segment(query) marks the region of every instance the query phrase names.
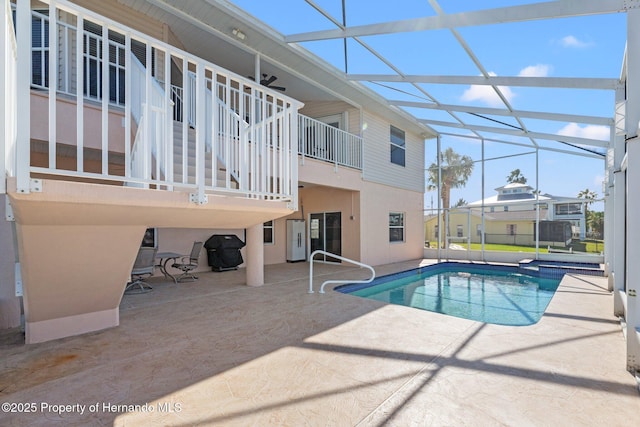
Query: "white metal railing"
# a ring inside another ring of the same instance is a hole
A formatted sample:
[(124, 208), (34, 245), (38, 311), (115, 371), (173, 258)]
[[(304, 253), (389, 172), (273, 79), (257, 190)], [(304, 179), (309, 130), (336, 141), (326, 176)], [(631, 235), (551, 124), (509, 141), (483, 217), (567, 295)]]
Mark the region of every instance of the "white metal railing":
[(144, 66), (132, 53), (130, 57), (132, 86), (131, 91), (131, 114), (137, 125), (137, 130), (131, 153), (131, 177), (149, 180), (154, 176), (162, 178), (173, 175), (173, 165), (172, 132), (167, 131), (167, 117), (173, 106), (172, 101), (165, 96), (164, 89), (154, 77), (150, 77), (150, 89), (146, 86), (147, 77), (147, 70)]
[[(362, 170), (363, 139), (360, 137), (312, 118), (299, 114), (299, 143), (298, 150), (301, 155), (333, 163), (337, 166), (344, 166)], [(244, 103), (244, 111), (250, 106), (251, 97), (250, 93), (241, 94), (237, 88), (232, 88), (229, 100), (224, 101), (224, 92), (218, 83), (217, 99), (220, 103), (219, 108), (229, 114), (236, 117), (232, 126), (245, 124), (245, 128), (250, 127), (245, 118), (239, 117), (240, 103)], [(186, 117), (190, 126), (195, 126), (195, 106), (193, 102), (185, 106), (183, 99), (184, 88), (172, 85), (172, 98), (175, 102), (174, 111), (174, 120), (182, 121)], [(189, 91), (191, 95), (190, 99), (194, 100), (195, 86), (195, 77), (194, 73), (189, 73)], [(211, 123), (207, 122), (207, 142), (211, 137)], [(224, 121), (219, 121), (218, 129), (223, 130)], [(207, 115), (212, 110), (209, 101), (207, 107)], [(207, 87), (211, 88), (211, 81), (207, 79)]]
[[(57, 83), (48, 85), (49, 163), (43, 166), (30, 166), (28, 151), (16, 156), (18, 175), (24, 177), (36, 173), (63, 177), (95, 179), (150, 185), (159, 190), (194, 189), (197, 197), (191, 199), (204, 204), (208, 191), (226, 192), (244, 197), (292, 201), (297, 201), (297, 112), (302, 103), (188, 53), (65, 0), (42, 0), (48, 6), (48, 81)], [(57, 124), (61, 122), (75, 126), (75, 167), (62, 169), (56, 165)], [(18, 38), (18, 52), (30, 50), (30, 23), (22, 8), (30, 2), (18, 2), (17, 27), (23, 29)], [(94, 42), (95, 65), (100, 71), (87, 75), (85, 56), (86, 39)], [(171, 102), (179, 97), (182, 104), (182, 115), (190, 114), (193, 118), (174, 125)], [(77, 89), (64, 95), (66, 101), (75, 99), (75, 113), (69, 114), (68, 101), (64, 110), (58, 107), (57, 94), (73, 86)], [(98, 84), (101, 99), (85, 99), (82, 92), (86, 84)], [(144, 75), (135, 76), (133, 46), (138, 58), (146, 54)], [(110, 60), (115, 38), (124, 59), (114, 69)], [(160, 85), (157, 81), (174, 82), (182, 77), (182, 87), (193, 88), (180, 93), (170, 90), (169, 84)], [(132, 157), (149, 165), (150, 173), (139, 175), (139, 168), (132, 167)], [(124, 169), (110, 167), (114, 152), (124, 155)], [(28, 85), (18, 85), (17, 99), (29, 99)], [(124, 104), (117, 108), (110, 99), (114, 89)], [(65, 44), (66, 51), (60, 52), (60, 38), (69, 38), (70, 31), (76, 36)], [(189, 128), (189, 123), (206, 123), (210, 130)], [(100, 155), (91, 155), (91, 167), (84, 157), (88, 150), (96, 150)], [(173, 134), (182, 134), (181, 143), (173, 142)], [(10, 9), (2, 12), (7, 23), (11, 18)], [(87, 120), (87, 107), (98, 120)], [(74, 85), (60, 85), (72, 75)], [(116, 70), (117, 84), (112, 82), (111, 70)], [(11, 40), (3, 34), (2, 42), (5, 46)], [(31, 129), (25, 117), (25, 129)], [(183, 76), (175, 75), (177, 68)]]
[(334, 254), (321, 250), (315, 250), (310, 256), (309, 265), (310, 263), (309, 272), (309, 288), (308, 293), (314, 293), (313, 288), (313, 269), (314, 257), (319, 254), (321, 254), (342, 260), (343, 261), (351, 263), (370, 270), (372, 275), (369, 279), (363, 280), (330, 280), (324, 281), (320, 287), (319, 293), (324, 293), (324, 289), (325, 285), (330, 284), (358, 283), (362, 283), (364, 284), (372, 282), (375, 278), (375, 270), (371, 266)]
[(17, 93), (16, 88), (17, 66), (17, 47), (12, 15), (11, 4), (9, 0), (4, 0), (2, 7), (0, 26), (0, 60), (3, 64), (0, 68), (0, 91), (3, 95), (0, 104), (0, 135), (3, 139), (0, 143), (0, 194), (6, 193), (6, 175), (14, 176), (17, 121)]
[(333, 163), (337, 166), (339, 165), (358, 169), (362, 169), (363, 142), (362, 138), (358, 136), (334, 127), (322, 122), (299, 114), (299, 153), (305, 156)]

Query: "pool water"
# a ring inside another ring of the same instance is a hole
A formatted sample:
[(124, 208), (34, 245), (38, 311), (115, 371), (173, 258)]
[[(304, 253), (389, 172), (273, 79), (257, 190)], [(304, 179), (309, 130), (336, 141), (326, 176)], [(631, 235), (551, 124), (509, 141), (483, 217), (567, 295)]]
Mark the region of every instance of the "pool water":
[(341, 292), (367, 298), (416, 308), (482, 322), (502, 325), (523, 326), (537, 323), (544, 313), (562, 278), (540, 278), (518, 273), (516, 269), (501, 267), (497, 270), (485, 267), (481, 269), (462, 266), (450, 266), (445, 268), (427, 268), (408, 274), (393, 275), (379, 278), (367, 287), (346, 285), (335, 289)]

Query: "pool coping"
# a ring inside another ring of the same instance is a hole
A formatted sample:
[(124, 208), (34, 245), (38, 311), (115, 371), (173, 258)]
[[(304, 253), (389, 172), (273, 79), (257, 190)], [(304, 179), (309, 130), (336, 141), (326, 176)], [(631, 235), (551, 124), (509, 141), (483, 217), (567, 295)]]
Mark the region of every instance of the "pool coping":
[(342, 293), (346, 294), (370, 287), (385, 283), (389, 281), (421, 274), (425, 272), (438, 272), (438, 270), (454, 267), (459, 267), (467, 270), (480, 270), (489, 267), (493, 270), (497, 271), (518, 273), (530, 276), (536, 278), (561, 280), (565, 274), (576, 274), (597, 276), (602, 277), (604, 273), (598, 264), (578, 263), (581, 265), (566, 265), (570, 263), (563, 262), (557, 265), (550, 261), (544, 261), (527, 259), (521, 261), (516, 265), (511, 265), (492, 263), (475, 263), (451, 261), (446, 261), (438, 263), (414, 268), (404, 271), (380, 276), (367, 283), (348, 283), (334, 287), (333, 290)]

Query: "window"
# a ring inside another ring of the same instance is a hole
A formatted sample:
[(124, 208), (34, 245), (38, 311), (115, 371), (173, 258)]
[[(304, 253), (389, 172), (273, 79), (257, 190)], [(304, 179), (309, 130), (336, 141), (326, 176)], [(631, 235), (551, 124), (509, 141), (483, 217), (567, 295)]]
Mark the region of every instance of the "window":
[(476, 234), (477, 236), (481, 236), (482, 234), (482, 224), (477, 224), (476, 227)]
[(148, 228), (145, 232), (141, 245), (143, 247), (148, 247), (157, 248), (157, 233), (155, 228)]
[(389, 215), (389, 242), (404, 242), (404, 213), (392, 212)]
[(490, 213), (494, 213), (495, 211), (495, 207), (491, 206), (493, 207), (490, 207)]
[[(84, 21), (83, 54), (84, 83), (83, 92), (85, 96), (98, 100), (102, 99), (102, 26), (89, 21)], [(49, 88), (49, 23), (48, 10), (32, 11), (32, 73), (31, 82), (32, 86), (43, 88)], [(75, 47), (75, 30), (72, 26), (61, 19), (58, 23), (58, 85), (56, 89), (66, 93), (73, 93), (72, 75), (75, 71), (73, 62), (75, 58), (73, 51)], [(109, 31), (109, 99), (113, 104), (124, 105), (125, 48), (123, 35)]]
[(393, 126), (390, 126), (390, 162), (405, 167), (405, 132)]
[(566, 203), (562, 204), (556, 204), (554, 207), (556, 215), (578, 215), (582, 213), (582, 209), (581, 203)]
[(509, 207), (505, 205), (503, 208), (504, 213), (505, 212), (508, 212), (509, 211)]
[(268, 221), (263, 224), (264, 240), (264, 244), (274, 244), (274, 224), (273, 220), (269, 221)]
[(457, 237), (459, 237), (459, 238), (463, 237), (463, 226), (461, 225), (457, 225)]
[(434, 234), (435, 238), (438, 238), (439, 230), (438, 225), (435, 225), (434, 228)]
[[(84, 36), (84, 54), (83, 58), (84, 72), (84, 92), (85, 96), (99, 100), (102, 99), (102, 27), (89, 21), (84, 21), (84, 27), (85, 31)], [(124, 105), (125, 56), (124, 36), (109, 30), (109, 100), (114, 103)]]
[(507, 224), (507, 234), (511, 236), (515, 236), (517, 233), (517, 225), (515, 224)]
[(31, 20), (32, 24), (32, 48), (31, 52), (32, 60), (32, 72), (31, 85), (44, 88), (48, 87), (49, 75), (49, 37), (48, 10), (40, 10), (38, 11), (33, 11)]

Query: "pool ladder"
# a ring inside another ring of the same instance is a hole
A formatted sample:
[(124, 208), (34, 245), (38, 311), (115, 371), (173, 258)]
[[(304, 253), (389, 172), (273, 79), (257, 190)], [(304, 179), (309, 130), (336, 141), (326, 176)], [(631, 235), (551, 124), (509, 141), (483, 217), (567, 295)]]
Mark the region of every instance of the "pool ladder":
[(319, 293), (325, 293), (324, 290), (325, 285), (330, 284), (359, 283), (368, 283), (372, 282), (375, 278), (375, 270), (371, 266), (334, 254), (321, 250), (315, 250), (310, 256), (309, 279), (309, 289), (308, 293), (314, 293), (313, 288), (313, 267), (314, 257), (318, 254), (322, 254), (348, 262), (370, 270), (372, 275), (369, 279), (365, 280), (328, 280), (322, 283), (320, 287)]

